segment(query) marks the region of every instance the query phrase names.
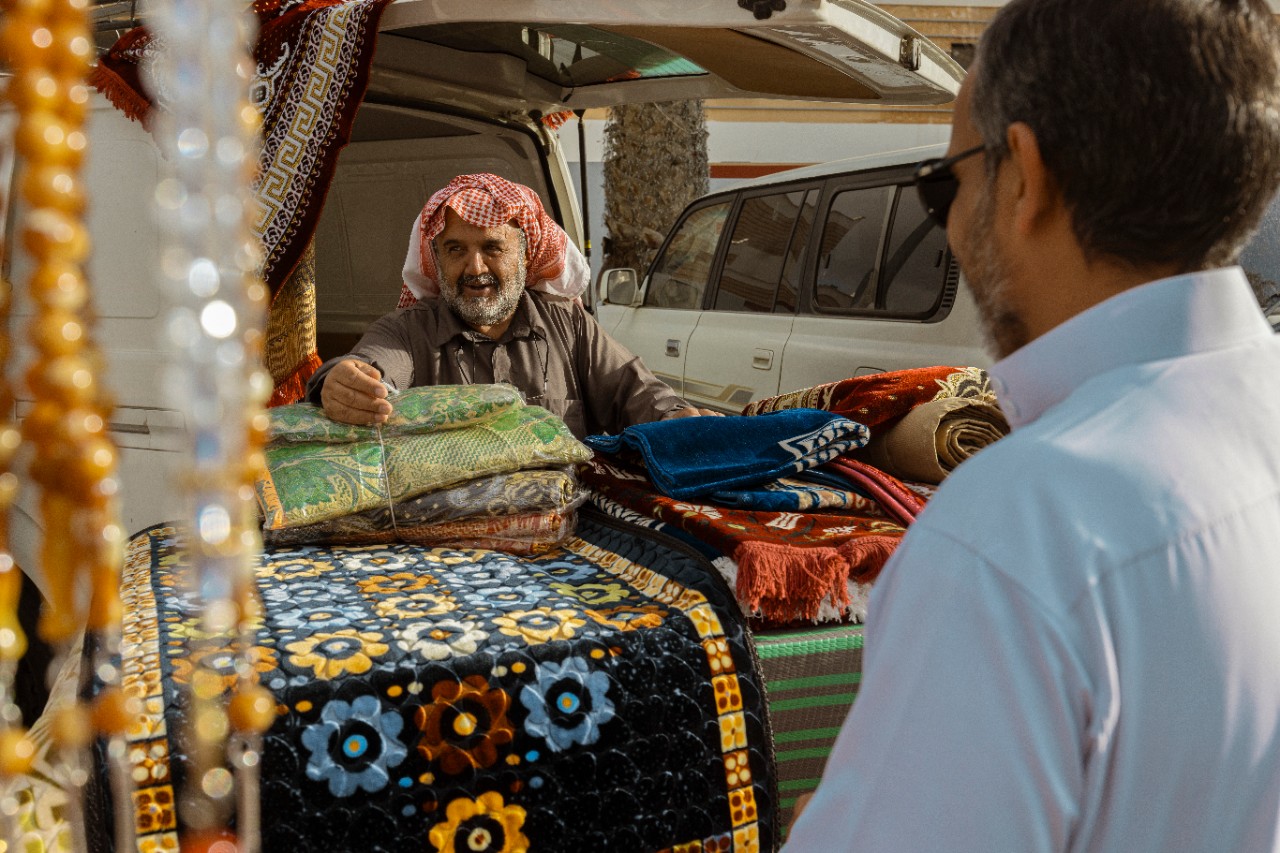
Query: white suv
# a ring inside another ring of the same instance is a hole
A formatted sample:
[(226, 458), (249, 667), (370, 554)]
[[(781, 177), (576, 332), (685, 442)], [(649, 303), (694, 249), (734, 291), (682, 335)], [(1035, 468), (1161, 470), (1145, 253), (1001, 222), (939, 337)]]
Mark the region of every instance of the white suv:
[[(941, 229), (927, 217), (910, 180), (919, 161), (944, 155), (946, 145), (932, 145), (849, 159), (773, 174), (709, 194), (691, 203), (672, 228), (642, 282), (632, 269), (604, 270), (596, 289), (599, 322), (689, 402), (733, 414), (753, 400), (867, 373), (934, 365), (988, 366), (991, 360), (982, 344), (976, 310)], [(1240, 260), (1273, 327), (1280, 331), (1280, 200), (1277, 196)]]
[(920, 160), (943, 155), (946, 146), (936, 145), (858, 158), (773, 174), (706, 195), (689, 206), (675, 224), (639, 287), (632, 270), (605, 270), (598, 288), (600, 323), (692, 404), (735, 413), (751, 400), (862, 374), (938, 364), (985, 366), (991, 361), (982, 346), (977, 315), (941, 229), (927, 217), (910, 180)]

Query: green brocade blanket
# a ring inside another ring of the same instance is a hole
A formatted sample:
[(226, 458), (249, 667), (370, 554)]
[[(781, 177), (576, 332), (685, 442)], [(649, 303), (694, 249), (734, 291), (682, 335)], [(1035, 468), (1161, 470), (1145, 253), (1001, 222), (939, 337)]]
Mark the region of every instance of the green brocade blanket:
[(523, 407), (522, 397), (515, 387), (505, 384), (482, 385), (443, 385), (413, 388), (391, 395), (392, 412), (387, 422), (378, 427), (345, 424), (331, 420), (318, 405), (303, 403), (281, 406), (267, 410), (270, 417), (269, 439), (272, 444), (306, 442), (345, 444), (362, 441), (377, 441), (380, 433), (383, 440), (406, 435), (416, 435), (488, 423), (501, 415)]
[(527, 469), (564, 467), (588, 460), (592, 453), (572, 435), (561, 419), (538, 407), (522, 405), (517, 391), (509, 386), (437, 386), (412, 389), (392, 396), (392, 419), (380, 429), (339, 424), (330, 421), (316, 405), (302, 403), (270, 409), (270, 439), (266, 449), (267, 470), (258, 477), (256, 487), (266, 530), (276, 530), (325, 521), (401, 501), (481, 477)]

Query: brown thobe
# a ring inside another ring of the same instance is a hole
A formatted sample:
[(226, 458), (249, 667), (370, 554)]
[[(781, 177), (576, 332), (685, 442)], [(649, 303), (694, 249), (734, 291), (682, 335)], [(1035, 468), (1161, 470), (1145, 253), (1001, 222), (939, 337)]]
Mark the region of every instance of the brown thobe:
[(509, 328), (496, 341), (470, 328), (441, 299), (426, 299), (376, 320), (349, 355), (325, 362), (308, 383), (306, 399), (319, 404), (321, 387), (328, 370), (342, 359), (355, 358), (379, 368), (385, 381), (397, 390), (424, 385), (508, 383), (521, 390), (529, 404), (540, 406), (561, 417), (575, 436), (620, 432), (627, 426), (661, 419), (688, 405), (649, 371), (640, 359), (608, 335), (578, 302), (533, 291), (524, 291)]

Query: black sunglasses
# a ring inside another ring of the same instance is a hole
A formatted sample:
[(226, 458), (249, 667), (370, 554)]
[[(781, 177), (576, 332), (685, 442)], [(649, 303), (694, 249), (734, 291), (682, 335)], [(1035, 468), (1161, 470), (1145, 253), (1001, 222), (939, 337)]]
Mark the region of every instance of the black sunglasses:
[(916, 168), (913, 179), (921, 201), (931, 219), (942, 227), (946, 226), (948, 214), (958, 190), (958, 183), (952, 167), (957, 163), (986, 149), (986, 145), (980, 145), (946, 158), (934, 158), (921, 162)]

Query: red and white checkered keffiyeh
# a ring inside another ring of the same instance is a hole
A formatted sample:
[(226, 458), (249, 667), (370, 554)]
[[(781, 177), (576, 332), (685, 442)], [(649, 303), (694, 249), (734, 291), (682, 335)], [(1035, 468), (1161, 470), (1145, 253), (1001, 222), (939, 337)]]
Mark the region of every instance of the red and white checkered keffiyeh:
[(483, 228), (494, 227), (513, 221), (524, 231), (527, 242), (525, 287), (571, 298), (579, 296), (589, 284), (590, 272), (585, 258), (569, 239), (567, 233), (547, 214), (537, 194), (530, 188), (487, 173), (457, 176), (447, 186), (433, 194), (414, 223), (403, 273), (403, 285), (398, 307), (406, 307), (419, 299), (437, 297), (440, 292), (440, 273), (431, 247), (433, 239), (443, 230), (446, 206), (470, 224)]

